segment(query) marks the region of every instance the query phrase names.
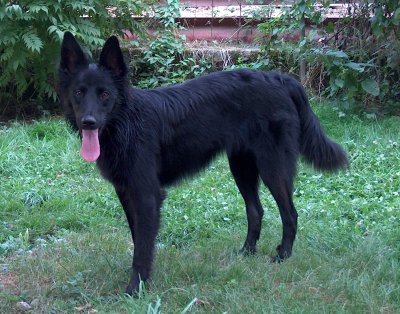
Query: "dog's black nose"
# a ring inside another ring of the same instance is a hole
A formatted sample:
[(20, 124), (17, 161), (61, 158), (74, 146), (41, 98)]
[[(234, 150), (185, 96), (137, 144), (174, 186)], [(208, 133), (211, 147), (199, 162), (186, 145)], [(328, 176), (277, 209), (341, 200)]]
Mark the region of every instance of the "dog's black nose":
[(83, 116), (81, 120), (82, 126), (87, 127), (91, 127), (95, 125), (96, 123), (96, 118), (94, 116), (90, 115)]

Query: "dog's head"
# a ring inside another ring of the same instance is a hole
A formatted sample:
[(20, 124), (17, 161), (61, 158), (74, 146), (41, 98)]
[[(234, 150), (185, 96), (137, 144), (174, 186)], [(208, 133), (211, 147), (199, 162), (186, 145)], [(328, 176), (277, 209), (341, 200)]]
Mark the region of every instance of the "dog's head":
[(100, 59), (98, 64), (90, 64), (86, 55), (74, 37), (70, 32), (65, 32), (61, 47), (61, 55), (58, 72), (58, 88), (62, 104), (64, 108), (67, 118), (72, 125), (79, 130), (82, 136), (82, 146), (81, 153), (83, 158), (88, 161), (96, 161), (100, 154), (100, 149), (98, 136), (107, 121), (108, 116), (121, 101), (128, 71), (126, 64), (125, 64), (118, 40), (115, 36), (110, 37), (105, 43), (100, 55)]

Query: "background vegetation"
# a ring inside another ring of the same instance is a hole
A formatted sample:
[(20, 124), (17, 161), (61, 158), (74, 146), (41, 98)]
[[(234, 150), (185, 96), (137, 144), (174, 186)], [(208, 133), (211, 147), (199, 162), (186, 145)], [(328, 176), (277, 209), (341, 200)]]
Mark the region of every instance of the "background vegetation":
[(142, 33), (142, 27), (138, 27), (138, 22), (130, 16), (141, 14), (146, 7), (146, 0), (118, 1), (87, 0), (83, 1), (68, 0), (64, 1), (47, 1), (43, 0), (33, 1), (28, 0), (16, 1), (8, 1), (0, 0), (0, 109), (4, 113), (18, 114), (28, 104), (30, 109), (48, 110), (53, 109), (57, 99), (55, 88), (54, 75), (58, 58), (60, 44), (64, 32), (68, 30), (72, 32), (92, 51), (104, 43), (104, 39), (113, 34), (118, 34), (122, 35), (124, 30), (128, 29), (138, 33)]
[[(0, 1), (0, 109), (2, 114), (11, 113), (13, 117), (23, 109), (45, 112), (54, 110), (56, 103), (56, 95), (54, 87), (54, 74), (61, 37), (65, 30), (71, 31), (92, 51), (99, 47), (110, 34), (121, 34), (127, 29), (139, 36), (128, 44), (132, 47), (145, 47), (144, 52), (132, 61), (132, 82), (142, 87), (151, 87), (178, 82), (217, 69), (210, 59), (196, 58), (185, 52), (185, 37), (177, 33), (182, 26), (177, 24), (174, 18), (179, 15), (179, 0), (168, 0), (163, 5), (151, 4), (154, 0), (120, 1), (33, 1)], [(258, 28), (262, 34), (257, 43), (261, 49), (257, 59), (233, 65), (270, 70), (281, 70), (298, 76), (303, 60), (307, 65), (302, 80), (313, 93), (349, 108), (354, 108), (371, 113), (397, 114), (400, 110), (400, 58), (398, 52), (400, 48), (400, 8), (397, 0), (377, 1), (349, 1), (347, 13), (335, 22), (326, 19), (324, 13), (333, 1), (302, 0), (298, 1), (286, 1), (290, 6), (283, 7), (283, 14), (278, 17), (271, 17), (274, 1), (270, 7), (254, 14), (253, 19), (263, 18)], [(145, 14), (151, 12), (152, 19), (134, 20), (131, 15)], [(157, 30), (150, 36), (142, 31), (150, 25)], [(303, 38), (300, 32), (305, 26), (307, 22), (307, 32)]]
[[(397, 0), (379, 1), (347, 1), (347, 13), (335, 22), (327, 19), (325, 14), (334, 1), (325, 1), (303, 0), (294, 2), (292, 6), (284, 7), (284, 14), (276, 18), (271, 18), (259, 25), (259, 29), (266, 35), (262, 40), (265, 53), (268, 57), (266, 62), (271, 64), (270, 68), (280, 68), (284, 71), (299, 73), (299, 66), (302, 60), (306, 60), (308, 65), (307, 72), (302, 79), (306, 85), (320, 95), (344, 104), (349, 108), (359, 108), (373, 112), (398, 113), (400, 108), (400, 56), (398, 52), (400, 48), (400, 7)], [(308, 31), (303, 38), (300, 31), (305, 28), (306, 21)]]

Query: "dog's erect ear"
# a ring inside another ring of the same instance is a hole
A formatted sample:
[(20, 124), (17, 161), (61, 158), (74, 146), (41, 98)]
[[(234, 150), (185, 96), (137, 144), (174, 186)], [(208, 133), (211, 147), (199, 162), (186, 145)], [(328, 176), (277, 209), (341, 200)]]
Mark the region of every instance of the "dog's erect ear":
[(88, 66), (89, 62), (82, 49), (79, 44), (74, 37), (70, 32), (65, 32), (61, 47), (61, 52), (60, 69), (65, 70), (72, 74), (76, 73), (80, 69)]
[(111, 72), (115, 76), (121, 77), (126, 75), (128, 71), (127, 67), (124, 61), (122, 52), (120, 48), (118, 38), (112, 35), (106, 42), (101, 52), (100, 58), (99, 65), (105, 68)]

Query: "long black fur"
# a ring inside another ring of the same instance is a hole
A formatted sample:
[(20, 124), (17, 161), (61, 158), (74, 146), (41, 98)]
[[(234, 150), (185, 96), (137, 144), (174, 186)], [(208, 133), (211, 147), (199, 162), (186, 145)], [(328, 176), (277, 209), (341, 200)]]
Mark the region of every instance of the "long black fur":
[[(97, 163), (102, 175), (113, 184), (127, 217), (134, 243), (133, 270), (127, 293), (132, 294), (138, 290), (140, 281), (148, 279), (153, 259), (154, 244), (159, 225), (160, 209), (164, 197), (163, 188), (178, 181), (185, 176), (192, 175), (204, 167), (219, 153), (226, 152), (234, 179), (245, 201), (248, 221), (248, 233), (242, 249), (246, 252), (255, 252), (260, 233), (263, 211), (258, 195), (259, 177), (268, 188), (278, 204), (283, 226), (283, 235), (275, 260), (280, 261), (290, 256), (297, 229), (297, 213), (292, 200), (293, 184), (298, 156), (302, 154), (316, 169), (332, 171), (347, 166), (347, 157), (342, 148), (327, 137), (310, 107), (303, 87), (294, 79), (286, 75), (255, 71), (247, 69), (212, 73), (174, 86), (149, 90), (130, 88), (128, 81), (128, 72), (116, 37), (109, 38), (103, 48), (98, 65), (90, 64), (72, 34), (67, 32), (62, 43), (59, 73), (59, 94), (68, 120), (78, 130), (85, 128), (99, 128), (101, 153)], [(89, 116), (93, 123), (89, 126), (82, 123)]]

